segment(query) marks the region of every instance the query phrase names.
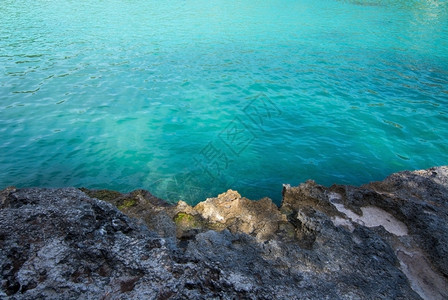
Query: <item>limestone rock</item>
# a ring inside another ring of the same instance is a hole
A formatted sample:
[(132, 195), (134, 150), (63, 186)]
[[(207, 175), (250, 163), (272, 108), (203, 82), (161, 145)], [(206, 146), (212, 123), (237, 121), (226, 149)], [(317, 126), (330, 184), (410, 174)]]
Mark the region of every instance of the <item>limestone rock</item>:
[(427, 170), (393, 174), (382, 182), (375, 182), (359, 187), (336, 185), (328, 188), (309, 181), (296, 187), (285, 185), (280, 209), (268, 198), (252, 201), (231, 190), (192, 207), (182, 201), (172, 206), (142, 189), (126, 194), (111, 191), (68, 188), (58, 189), (24, 189), (8, 188), (0, 192), (0, 298), (7, 299), (294, 299), (444, 299), (448, 297), (447, 279), (448, 167), (440, 167)]
[(196, 205), (195, 209), (208, 224), (212, 228), (225, 228), (234, 233), (244, 233), (254, 235), (260, 240), (265, 240), (273, 236), (278, 229), (278, 222), (286, 219), (279, 211), (276, 205), (268, 198), (264, 198), (258, 201), (253, 201), (243, 197), (236, 191), (229, 190), (225, 193), (221, 194), (215, 198), (210, 198)]

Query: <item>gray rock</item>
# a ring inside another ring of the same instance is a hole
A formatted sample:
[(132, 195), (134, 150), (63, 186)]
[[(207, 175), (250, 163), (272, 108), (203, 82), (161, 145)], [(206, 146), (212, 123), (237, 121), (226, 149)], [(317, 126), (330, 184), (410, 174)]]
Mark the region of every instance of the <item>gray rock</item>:
[(142, 189), (129, 194), (72, 188), (54, 189), (6, 189), (0, 192), (0, 261), (1, 279), (0, 298), (13, 299), (303, 299), (447, 299), (447, 271), (448, 167), (440, 167), (428, 170), (393, 174), (385, 180), (360, 187), (344, 186), (324, 187), (309, 181), (297, 187), (284, 186), (282, 207), (276, 208), (268, 198), (258, 202), (243, 198), (236, 192), (230, 191), (192, 207), (182, 202), (173, 207)]

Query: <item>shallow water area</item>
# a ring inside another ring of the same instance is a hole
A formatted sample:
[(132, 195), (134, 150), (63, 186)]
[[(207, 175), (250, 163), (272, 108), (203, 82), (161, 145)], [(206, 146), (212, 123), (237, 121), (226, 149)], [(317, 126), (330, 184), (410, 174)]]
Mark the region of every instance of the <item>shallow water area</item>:
[(69, 1), (53, 0), (28, 2), (5, 0), (0, 9), (0, 186), (71, 186), (114, 189), (125, 192), (142, 187), (169, 201), (183, 200), (193, 204), (231, 188), (252, 199), (268, 196), (280, 202), (282, 183), (297, 184), (311, 178), (322, 184), (359, 184), (381, 179), (393, 172), (406, 169), (421, 169), (448, 163), (448, 1), (336, 0), (200, 1)]

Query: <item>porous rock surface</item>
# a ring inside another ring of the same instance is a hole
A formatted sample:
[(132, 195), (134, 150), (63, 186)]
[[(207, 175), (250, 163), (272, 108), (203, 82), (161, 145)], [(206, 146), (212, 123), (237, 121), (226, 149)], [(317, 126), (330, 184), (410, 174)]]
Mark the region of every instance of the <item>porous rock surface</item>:
[(125, 195), (111, 191), (69, 188), (55, 189), (22, 189), (8, 188), (0, 192), (0, 299), (422, 299), (448, 299), (448, 167), (436, 167), (428, 170), (396, 173), (381, 181), (359, 187), (336, 185), (327, 188), (310, 181), (296, 187), (284, 186), (282, 206), (278, 208), (269, 198), (252, 201), (231, 190), (193, 206), (181, 201), (173, 206), (141, 189)]

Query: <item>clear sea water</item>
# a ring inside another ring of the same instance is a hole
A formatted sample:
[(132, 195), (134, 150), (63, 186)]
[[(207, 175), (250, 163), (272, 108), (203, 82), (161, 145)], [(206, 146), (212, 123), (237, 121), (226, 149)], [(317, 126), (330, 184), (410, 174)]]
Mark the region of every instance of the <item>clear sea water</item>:
[(252, 199), (268, 196), (279, 203), (283, 182), (295, 185), (310, 178), (326, 186), (335, 183), (356, 185), (383, 178), (393, 172), (408, 169), (419, 169), (448, 163), (448, 1), (387, 0), (349, 1), (323, 0), (84, 0), (38, 0), (32, 1), (0, 0), (0, 185), (56, 187), (69, 186), (112, 189), (125, 192), (142, 187), (169, 201), (184, 200), (192, 204), (231, 188)]

